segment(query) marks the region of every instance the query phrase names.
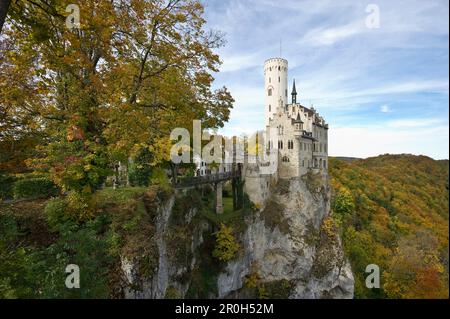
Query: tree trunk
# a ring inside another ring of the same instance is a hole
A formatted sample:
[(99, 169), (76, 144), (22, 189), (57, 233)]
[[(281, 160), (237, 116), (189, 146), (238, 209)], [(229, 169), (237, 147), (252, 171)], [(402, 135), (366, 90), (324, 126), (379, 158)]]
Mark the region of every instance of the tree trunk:
[(6, 19), (7, 14), (10, 4), (11, 0), (0, 0), (0, 34), (1, 34), (5, 19)]

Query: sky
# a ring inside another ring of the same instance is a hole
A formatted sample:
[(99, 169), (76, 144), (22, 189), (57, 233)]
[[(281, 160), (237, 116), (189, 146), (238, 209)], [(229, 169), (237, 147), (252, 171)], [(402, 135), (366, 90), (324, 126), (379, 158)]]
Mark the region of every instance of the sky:
[[(229, 121), (219, 132), (229, 136), (252, 132), (264, 129), (264, 85), (263, 64), (269, 58), (281, 56), (289, 61), (289, 86), (295, 77), (298, 95), (297, 100), (304, 106), (313, 106), (329, 124), (329, 156), (369, 157), (387, 153), (394, 154), (405, 153), (430, 156), (435, 159), (449, 159), (449, 5), (448, 0), (415, 1), (341, 0), (204, 0), (207, 28), (223, 32), (226, 42), (225, 46), (217, 50), (223, 62), (219, 73), (215, 74), (214, 87), (226, 86), (236, 100)], [(379, 15), (378, 25), (375, 15), (378, 11)]]

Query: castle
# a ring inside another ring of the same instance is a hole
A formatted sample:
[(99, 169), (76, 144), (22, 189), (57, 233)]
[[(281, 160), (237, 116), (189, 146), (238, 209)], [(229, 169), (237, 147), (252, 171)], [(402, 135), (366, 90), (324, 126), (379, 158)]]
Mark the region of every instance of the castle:
[[(310, 172), (327, 175), (328, 167), (328, 125), (325, 121), (313, 107), (308, 108), (297, 102), (297, 91), (294, 79), (291, 94), (291, 103), (288, 102), (288, 60), (280, 58), (271, 58), (264, 63), (265, 91), (265, 132), (259, 132), (248, 139), (236, 138), (237, 144), (233, 142), (234, 138), (226, 139), (225, 148), (220, 147), (229, 160), (213, 167), (205, 162), (199, 155), (193, 156), (196, 164), (196, 176), (202, 176), (214, 174), (232, 172), (237, 168), (233, 164), (242, 165), (242, 177), (245, 181), (244, 186), (246, 192), (252, 202), (261, 204), (265, 202), (270, 195), (270, 186), (279, 179), (288, 179), (302, 176)], [(222, 211), (221, 204), (217, 204), (217, 212)], [(221, 183), (217, 183), (218, 187), (221, 189)], [(216, 203), (222, 203), (219, 198)], [(217, 191), (219, 197), (221, 192)]]
[[(298, 102), (296, 84), (294, 79), (291, 94), (291, 103), (288, 102), (288, 60), (281, 58), (273, 58), (266, 60), (264, 65), (265, 89), (265, 133), (257, 132), (258, 139), (266, 148), (266, 155), (271, 154), (272, 156), (261, 156), (261, 150), (254, 152), (247, 150), (238, 156), (244, 163), (245, 175), (272, 175), (276, 178), (285, 178), (300, 177), (311, 171), (327, 173), (328, 157), (328, 125), (325, 121), (313, 107), (308, 108)], [(212, 169), (198, 156), (193, 158), (196, 164), (198, 177), (212, 173), (210, 171), (225, 172), (233, 170), (230, 162), (223, 164), (217, 169)], [(231, 148), (225, 147), (228, 153), (237, 153)], [(272, 166), (273, 170), (263, 170), (268, 166)], [(232, 162), (237, 162), (235, 157)]]
[(288, 103), (288, 61), (281, 58), (271, 58), (266, 61), (264, 65), (265, 89), (265, 111), (266, 145), (268, 150), (278, 149), (278, 166), (277, 173), (279, 178), (288, 178), (302, 176), (310, 170), (318, 170), (327, 173), (328, 151), (328, 125), (325, 121), (313, 107), (308, 108), (297, 102), (297, 94), (296, 85), (294, 79), (291, 94), (291, 103)]

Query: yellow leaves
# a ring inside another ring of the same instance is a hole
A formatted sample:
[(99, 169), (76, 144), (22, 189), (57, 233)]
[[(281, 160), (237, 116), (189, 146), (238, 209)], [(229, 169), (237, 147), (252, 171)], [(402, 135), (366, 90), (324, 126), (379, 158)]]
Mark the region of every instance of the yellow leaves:
[(244, 283), (245, 287), (250, 288), (250, 289), (258, 287), (258, 286), (260, 279), (260, 278), (257, 272), (253, 272), (248, 276), (246, 277)]
[(216, 238), (216, 245), (213, 251), (213, 256), (221, 261), (225, 262), (229, 261), (234, 258), (240, 247), (235, 238), (233, 234), (233, 228), (229, 227), (222, 223), (219, 231), (215, 234)]
[(323, 221), (321, 226), (321, 230), (326, 236), (328, 238), (332, 239), (336, 237), (336, 230), (334, 222), (332, 218), (328, 217), (326, 217)]

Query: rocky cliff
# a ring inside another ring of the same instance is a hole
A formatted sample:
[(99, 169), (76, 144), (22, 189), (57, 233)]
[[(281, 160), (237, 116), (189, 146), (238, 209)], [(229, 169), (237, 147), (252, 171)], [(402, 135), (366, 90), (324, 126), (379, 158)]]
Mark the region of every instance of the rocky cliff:
[[(158, 205), (154, 240), (158, 250), (156, 266), (148, 278), (142, 278), (138, 271), (143, 261), (132, 261), (122, 258), (122, 267), (127, 283), (125, 297), (130, 298), (270, 298), (352, 298), (354, 282), (350, 267), (343, 254), (340, 240), (330, 215), (330, 191), (327, 177), (319, 174), (308, 174), (301, 178), (289, 180), (279, 180), (276, 185), (271, 186), (270, 195), (263, 205), (219, 216), (213, 214), (211, 202), (213, 194), (208, 195), (211, 191), (190, 190), (174, 195), (167, 201)], [(227, 263), (222, 263), (212, 257), (211, 253), (215, 243), (214, 233), (220, 223), (227, 223), (232, 227), (241, 248), (236, 257)]]

